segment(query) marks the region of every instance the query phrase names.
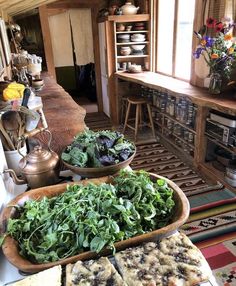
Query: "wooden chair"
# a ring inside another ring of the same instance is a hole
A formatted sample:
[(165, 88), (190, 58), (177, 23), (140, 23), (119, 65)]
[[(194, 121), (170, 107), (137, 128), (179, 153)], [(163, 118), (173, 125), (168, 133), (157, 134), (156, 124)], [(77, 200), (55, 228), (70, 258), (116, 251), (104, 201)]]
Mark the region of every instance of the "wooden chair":
[[(140, 96), (129, 96), (127, 99), (128, 104), (125, 119), (123, 131), (124, 134), (127, 126), (129, 128), (135, 131), (134, 139), (135, 143), (137, 140), (137, 136), (139, 127), (146, 126), (150, 127), (152, 130), (153, 137), (155, 137), (155, 131), (153, 122), (152, 118), (151, 107), (147, 99), (144, 98)], [(148, 112), (149, 122), (149, 123), (143, 121), (143, 118), (142, 107), (144, 108), (146, 107)], [(131, 118), (129, 120), (130, 110), (132, 105), (134, 105), (136, 109), (135, 116), (135, 118)], [(131, 126), (128, 121), (134, 120), (135, 119), (135, 125)]]

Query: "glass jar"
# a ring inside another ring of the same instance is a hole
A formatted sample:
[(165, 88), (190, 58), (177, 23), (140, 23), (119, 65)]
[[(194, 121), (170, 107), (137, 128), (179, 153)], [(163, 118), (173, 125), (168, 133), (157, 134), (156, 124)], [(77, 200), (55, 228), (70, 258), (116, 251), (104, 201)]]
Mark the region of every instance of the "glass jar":
[(175, 116), (176, 120), (179, 120), (179, 113), (180, 107), (180, 103), (177, 103), (175, 107)]
[(161, 93), (160, 100), (160, 104), (161, 112), (165, 113), (166, 111), (166, 95), (163, 93)]
[(169, 112), (170, 116), (174, 116), (175, 114), (175, 100), (176, 99), (172, 98), (169, 106)]
[(212, 73), (210, 77), (209, 92), (212, 94), (219, 94), (221, 93), (222, 83), (222, 79), (220, 73), (218, 73), (214, 72), (216, 73)]
[(152, 101), (153, 106), (156, 106), (157, 96), (155, 92), (153, 92)]
[(193, 105), (194, 104), (190, 103), (188, 104), (187, 113), (187, 119), (186, 123), (188, 126), (192, 126), (193, 122), (193, 108), (194, 110)]
[(184, 130), (184, 139), (187, 143), (189, 139), (189, 131), (188, 130)]
[(160, 93), (158, 90), (157, 92), (156, 95), (157, 93), (156, 103), (156, 107), (159, 108), (160, 108)]
[(170, 108), (171, 98), (168, 94), (167, 98), (166, 107), (166, 113), (169, 114), (170, 112)]
[(194, 134), (191, 132), (189, 132), (188, 137), (188, 141), (191, 145), (192, 144), (194, 143)]
[(179, 121), (182, 123), (186, 123), (187, 112), (187, 108), (186, 101), (183, 100), (180, 105), (179, 117)]

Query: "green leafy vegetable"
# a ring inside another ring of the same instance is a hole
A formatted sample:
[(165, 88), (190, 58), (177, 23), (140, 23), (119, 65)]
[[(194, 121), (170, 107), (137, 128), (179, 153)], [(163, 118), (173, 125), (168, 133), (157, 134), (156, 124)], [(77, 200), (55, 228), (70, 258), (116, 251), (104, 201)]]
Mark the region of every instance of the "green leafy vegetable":
[(40, 263), (55, 261), (77, 254), (87, 249), (98, 252), (100, 252), (105, 246), (114, 249), (114, 242), (129, 238), (161, 227), (169, 223), (173, 210), (174, 204), (172, 196), (173, 192), (163, 179), (156, 182), (152, 182), (148, 174), (144, 171), (134, 172), (122, 171), (118, 176), (114, 178), (114, 184), (105, 184), (96, 185), (91, 183), (87, 185), (77, 184), (68, 186), (65, 192), (55, 197), (49, 198), (45, 197), (38, 201), (26, 201), (23, 207), (19, 207), (19, 216), (8, 220), (7, 233), (18, 241), (21, 255), (33, 262)]
[(95, 132), (88, 129), (83, 132), (78, 134), (75, 138), (71, 145), (67, 146), (66, 150), (62, 154), (61, 158), (66, 162), (75, 166), (82, 167), (99, 167), (104, 166), (113, 165), (126, 160), (134, 153), (135, 148), (134, 144), (125, 139), (123, 135), (116, 131), (104, 130)]

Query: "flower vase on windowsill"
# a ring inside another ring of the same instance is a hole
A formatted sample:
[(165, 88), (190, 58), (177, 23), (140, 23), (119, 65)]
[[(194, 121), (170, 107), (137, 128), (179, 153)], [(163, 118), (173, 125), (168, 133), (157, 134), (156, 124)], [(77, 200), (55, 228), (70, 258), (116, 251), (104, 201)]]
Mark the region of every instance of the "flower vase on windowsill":
[(233, 34), (233, 30), (236, 24), (231, 21), (231, 19), (225, 17), (220, 22), (212, 18), (208, 18), (205, 25), (202, 26), (198, 32), (194, 31), (195, 35), (198, 37), (199, 43), (196, 49), (193, 54), (196, 59), (200, 58), (202, 56), (209, 68), (210, 72), (209, 93), (214, 94), (220, 94), (222, 90), (223, 82), (226, 84), (231, 80), (232, 72), (236, 66), (236, 43), (232, 35)]
[(221, 93), (222, 83), (222, 79), (220, 74), (216, 72), (215, 72), (210, 75), (209, 92), (212, 94), (219, 94)]

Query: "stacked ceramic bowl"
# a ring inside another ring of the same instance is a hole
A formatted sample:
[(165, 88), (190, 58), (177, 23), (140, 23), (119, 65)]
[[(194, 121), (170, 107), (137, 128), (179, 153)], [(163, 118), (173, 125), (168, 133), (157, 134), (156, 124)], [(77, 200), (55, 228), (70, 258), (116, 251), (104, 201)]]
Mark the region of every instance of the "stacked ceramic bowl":
[(131, 37), (131, 41), (134, 42), (144, 42), (145, 40), (145, 36), (146, 35), (142, 34), (136, 33), (138, 34), (132, 34)]
[(145, 45), (131, 45), (132, 50), (132, 54), (143, 54), (143, 50), (145, 47)]
[(130, 42), (130, 35), (128, 34), (121, 34), (117, 36), (117, 42), (121, 43), (125, 43)]
[(134, 30), (139, 31), (145, 30), (145, 23), (143, 22), (138, 22), (134, 24)]
[(141, 73), (142, 71), (142, 66), (140, 65), (133, 64), (129, 66), (128, 71), (128, 72), (133, 73)]
[(128, 47), (123, 46), (125, 47), (121, 47), (120, 50), (120, 55), (125, 56), (127, 56), (131, 54), (131, 49), (128, 45)]

